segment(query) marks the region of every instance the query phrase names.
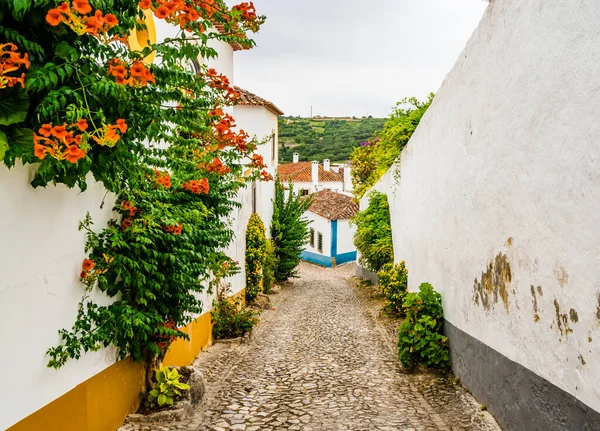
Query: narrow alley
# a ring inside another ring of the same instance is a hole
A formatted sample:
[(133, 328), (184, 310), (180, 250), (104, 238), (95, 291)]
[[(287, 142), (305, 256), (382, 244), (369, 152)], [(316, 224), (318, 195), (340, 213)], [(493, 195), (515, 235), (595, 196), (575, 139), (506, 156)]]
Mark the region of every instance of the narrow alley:
[(200, 355), (195, 365), (204, 372), (207, 383), (206, 403), (192, 422), (155, 428), (159, 430), (265, 430), (494, 430), (499, 429), (488, 414), (480, 411), (478, 405), (467, 392), (451, 380), (430, 375), (411, 375), (403, 373), (395, 354), (395, 345), (382, 327), (371, 319), (353, 291), (352, 264), (332, 270), (302, 263), (299, 272), (300, 277), (286, 286), (280, 294), (271, 296), (273, 309), (262, 313), (263, 321), (255, 330), (251, 340), (243, 344), (218, 343)]

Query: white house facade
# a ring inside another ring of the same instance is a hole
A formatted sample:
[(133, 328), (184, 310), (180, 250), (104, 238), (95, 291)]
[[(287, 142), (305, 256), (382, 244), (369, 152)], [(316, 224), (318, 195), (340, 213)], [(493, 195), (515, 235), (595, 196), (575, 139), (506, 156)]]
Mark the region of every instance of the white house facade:
[(349, 223), (351, 217), (357, 213), (359, 208), (350, 196), (326, 190), (314, 193), (311, 207), (304, 216), (312, 222), (309, 228), (309, 239), (301, 256), (303, 260), (328, 267), (332, 267), (346, 263), (355, 261), (357, 253), (353, 241), (356, 228)]
[(338, 164), (333, 164), (326, 158), (321, 165), (318, 161), (306, 162), (299, 162), (299, 153), (294, 153), (293, 158), (293, 162), (279, 165), (278, 172), (280, 179), (285, 183), (292, 181), (294, 195), (306, 195), (324, 190), (345, 194), (351, 197), (353, 188), (351, 177), (351, 166), (348, 162), (342, 165)]

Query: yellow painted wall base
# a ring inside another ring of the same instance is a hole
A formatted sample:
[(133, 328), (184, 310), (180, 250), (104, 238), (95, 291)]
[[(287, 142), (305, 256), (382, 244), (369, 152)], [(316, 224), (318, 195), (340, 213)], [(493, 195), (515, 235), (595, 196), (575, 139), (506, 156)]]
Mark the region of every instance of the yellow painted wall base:
[[(127, 415), (136, 411), (139, 406), (139, 395), (143, 388), (145, 370), (143, 365), (128, 358), (114, 364), (76, 387), (11, 427), (6, 431), (114, 431), (121, 426)], [(199, 353), (212, 343), (212, 323), (209, 311), (196, 319), (182, 330), (190, 336), (190, 340), (179, 339), (172, 344), (163, 362), (166, 366), (182, 366), (191, 364)], [(233, 296), (245, 299), (245, 289)]]
[(114, 364), (24, 419), (8, 429), (7, 431), (114, 431), (122, 424), (125, 417), (139, 407), (139, 394), (143, 387), (144, 373), (143, 365), (135, 362), (128, 358)]
[(212, 343), (212, 324), (210, 312), (207, 312), (186, 326), (183, 331), (189, 335), (190, 340), (178, 339), (170, 345), (168, 352), (162, 363), (167, 366), (182, 366), (191, 364), (198, 354)]

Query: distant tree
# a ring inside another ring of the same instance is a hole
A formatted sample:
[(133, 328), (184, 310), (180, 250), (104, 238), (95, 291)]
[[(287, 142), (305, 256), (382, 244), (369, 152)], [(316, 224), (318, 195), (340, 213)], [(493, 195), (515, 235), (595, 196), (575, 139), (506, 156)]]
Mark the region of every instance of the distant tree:
[(308, 225), (312, 222), (305, 218), (304, 214), (310, 207), (312, 203), (312, 197), (304, 198), (293, 195), (293, 185), (290, 180), (288, 192), (277, 176), (275, 183), (275, 191), (274, 210), (271, 228), (271, 234), (275, 247), (275, 253), (278, 265), (275, 271), (275, 279), (280, 282), (296, 276), (296, 268), (300, 261), (300, 257), (309, 235)]

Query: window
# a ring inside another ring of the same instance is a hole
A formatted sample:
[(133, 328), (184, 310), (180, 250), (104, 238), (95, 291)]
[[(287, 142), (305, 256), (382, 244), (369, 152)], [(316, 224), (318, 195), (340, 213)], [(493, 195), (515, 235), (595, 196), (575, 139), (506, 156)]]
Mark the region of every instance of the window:
[(273, 128), (272, 133), (272, 161), (275, 161), (277, 156), (276, 133), (276, 132)]
[(322, 233), (318, 233), (318, 252), (321, 253), (323, 252), (323, 237)]
[(304, 189), (300, 190), (300, 195), (303, 196), (308, 196), (309, 194), (309, 190), (307, 189)]
[(310, 228), (309, 239), (309, 243), (312, 248), (314, 248), (315, 244), (315, 230), (312, 228)]

